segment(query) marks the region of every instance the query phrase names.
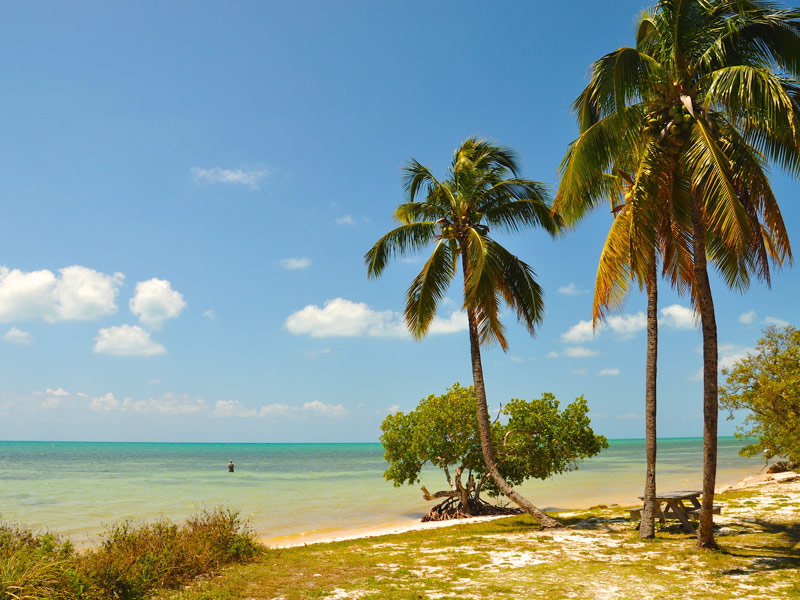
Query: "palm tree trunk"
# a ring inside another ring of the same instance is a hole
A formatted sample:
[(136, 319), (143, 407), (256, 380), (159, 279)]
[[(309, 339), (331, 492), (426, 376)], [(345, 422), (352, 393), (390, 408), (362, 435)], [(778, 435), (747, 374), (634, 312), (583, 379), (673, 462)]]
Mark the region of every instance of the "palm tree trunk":
[(656, 436), (657, 428), (656, 418), (657, 412), (657, 367), (658, 333), (657, 308), (658, 302), (657, 277), (657, 264), (654, 260), (646, 282), (648, 300), (647, 307), (647, 340), (645, 400), (646, 452), (646, 474), (644, 490), (644, 502), (639, 531), (639, 539), (655, 538), (655, 515), (657, 440)]
[(697, 542), (697, 547), (707, 549), (717, 548), (713, 530), (713, 508), (717, 459), (718, 403), (718, 345), (714, 306), (708, 275), (705, 248), (705, 234), (701, 207), (698, 199), (692, 197), (693, 255), (696, 297), (700, 312), (703, 341), (703, 407), (704, 411), (703, 480), (702, 501)]
[(472, 309), (468, 309), (469, 333), (473, 378), (477, 404), (477, 415), (480, 433), (482, 451), (488, 474), (490, 475), (504, 495), (534, 517), (541, 526), (549, 528), (562, 527), (561, 523), (550, 517), (517, 492), (509, 485), (498, 471), (496, 458), (491, 440), (491, 428), (484, 382), (476, 316)]

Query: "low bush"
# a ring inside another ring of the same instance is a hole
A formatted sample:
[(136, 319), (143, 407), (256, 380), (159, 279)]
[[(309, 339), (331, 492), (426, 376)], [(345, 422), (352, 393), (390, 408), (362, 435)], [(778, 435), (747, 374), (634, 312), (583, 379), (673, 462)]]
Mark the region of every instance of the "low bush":
[(192, 517), (182, 527), (165, 520), (136, 526), (128, 522), (114, 526), (104, 534), (100, 547), (82, 557), (82, 570), (91, 582), (91, 587), (101, 593), (100, 597), (122, 600), (139, 600), (155, 589), (174, 588), (199, 575), (211, 573), (228, 563), (245, 561), (255, 556), (259, 548), (252, 533), (234, 511), (218, 508), (211, 511), (204, 511)]
[(80, 597), (82, 590), (80, 578), (75, 569), (75, 555), (73, 545), (68, 541), (63, 541), (50, 534), (37, 534), (27, 529), (15, 525), (0, 523), (0, 599), (31, 600), (38, 599), (67, 600)]
[(125, 522), (111, 527), (101, 537), (100, 546), (83, 553), (76, 553), (72, 544), (49, 534), (37, 534), (28, 529), (0, 523), (0, 600), (141, 600), (161, 588), (175, 588), (201, 575), (212, 574), (226, 564), (251, 560), (261, 551), (253, 533), (235, 511), (217, 508), (191, 516), (183, 526), (164, 520), (153, 523), (136, 524)]

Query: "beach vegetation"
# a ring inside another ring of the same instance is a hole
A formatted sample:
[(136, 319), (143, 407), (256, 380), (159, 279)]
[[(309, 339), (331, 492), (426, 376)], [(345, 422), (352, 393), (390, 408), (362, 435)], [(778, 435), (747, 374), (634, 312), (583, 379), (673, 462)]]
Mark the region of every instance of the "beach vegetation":
[(71, 543), (48, 533), (39, 534), (17, 525), (0, 522), (0, 600), (15, 600), (21, 598), (37, 598), (57, 600), (79, 598), (82, 587), (75, 566), (75, 551)]
[(48, 533), (38, 534), (23, 527), (0, 523), (0, 600), (143, 600), (158, 590), (179, 587), (200, 576), (216, 573), (225, 565), (250, 561), (264, 550), (235, 510), (216, 508), (198, 513), (179, 526), (167, 520), (138, 524), (124, 522), (111, 527), (100, 536), (99, 545), (79, 554), (69, 540), (62, 540)]
[(538, 227), (555, 237), (561, 230), (561, 219), (550, 210), (550, 196), (543, 183), (519, 177), (519, 164), (513, 151), (483, 139), (469, 138), (455, 150), (446, 178), (438, 179), (429, 168), (412, 158), (403, 169), (403, 183), (409, 198), (395, 209), (394, 218), (400, 225), (380, 238), (364, 256), (369, 278), (380, 276), (391, 259), (433, 246), (432, 253), (407, 291), (404, 315), (406, 324), (414, 337), (420, 339), (425, 336), (443, 299), (460, 266), (463, 279), (463, 302), (469, 334), (471, 363), (482, 451), (487, 472), (504, 495), (546, 525), (556, 527), (558, 523), (513, 489), (500, 473), (493, 445), (481, 356), (481, 345), (496, 343), (505, 351), (508, 347), (504, 326), (500, 319), (501, 303), (508, 305), (519, 321), (532, 335), (544, 314), (543, 293), (530, 266), (511, 253), (491, 235), (495, 232), (516, 232), (523, 228)]
[(783, 457), (796, 464), (800, 464), (800, 331), (791, 326), (780, 328), (772, 326), (764, 331), (764, 336), (757, 342), (755, 351), (722, 371), (727, 380), (720, 390), (720, 402), (722, 407), (731, 411), (730, 418), (734, 417), (734, 411), (745, 411), (747, 415), (735, 434), (741, 439), (752, 440), (739, 451), (744, 456), (764, 455), (766, 461), (776, 457)]
[(632, 248), (630, 266), (637, 282), (648, 281), (659, 253), (638, 249), (658, 248), (661, 216), (668, 213), (673, 233), (691, 262), (683, 266), (691, 276), (676, 283), (688, 282), (693, 305), (699, 312), (703, 343), (703, 397), (704, 435), (703, 504), (697, 542), (700, 548), (714, 548), (712, 510), (716, 477), (718, 414), (718, 343), (714, 304), (708, 271), (709, 260), (729, 287), (744, 291), (753, 275), (770, 284), (770, 263), (779, 265), (792, 261), (789, 240), (768, 176), (768, 163), (800, 176), (800, 107), (796, 101), (800, 69), (800, 11), (780, 8), (766, 2), (726, 0), (712, 2), (663, 0), (642, 14), (637, 27), (635, 47), (621, 47), (594, 62), (589, 84), (574, 105), (580, 121), (581, 136), (571, 145), (566, 165), (562, 167), (562, 187), (590, 203), (609, 194), (602, 182), (615, 164), (634, 161), (632, 188), (622, 199), (632, 218), (614, 225), (630, 229), (624, 237)]
[[(774, 484), (764, 487), (721, 494), (717, 499), (725, 505), (722, 516), (715, 516), (722, 551), (707, 552), (696, 549), (694, 537), (675, 524), (661, 530), (656, 540), (639, 540), (625, 509), (617, 506), (570, 511), (559, 518), (567, 527), (560, 529), (543, 529), (528, 515), (522, 514), (498, 519), (376, 537), (282, 549), (250, 563), (227, 568), (218, 578), (197, 581), (186, 589), (163, 594), (171, 600), (229, 600), (245, 598), (282, 598), (286, 600), (329, 598), (411, 599), (416, 598), (491, 598), (499, 600), (546, 597), (555, 600), (574, 598), (630, 598), (654, 600), (700, 596), (708, 600), (754, 599), (787, 600), (796, 598), (800, 559), (800, 532), (795, 514), (775, 511), (772, 494), (780, 491), (798, 499), (800, 488), (792, 484)], [(728, 496), (753, 501), (760, 509), (729, 507)]]
[[(426, 514), (423, 520), (439, 520), (502, 512), (498, 507), (481, 499), (482, 490), (495, 499), (503, 493), (488, 475), (481, 448), (480, 433), (477, 418), (474, 386), (464, 387), (457, 383), (441, 395), (431, 395), (422, 399), (414, 410), (407, 413), (399, 412), (388, 415), (381, 424), (381, 440), (389, 466), (383, 476), (396, 486), (419, 483), (422, 469), (429, 464), (443, 471), (448, 489), (431, 493), (423, 486), (423, 495), (428, 500), (444, 499)], [(499, 470), (504, 479), (513, 486), (531, 478), (545, 479), (555, 474), (577, 469), (581, 460), (595, 455), (608, 446), (607, 438), (595, 434), (590, 426), (587, 401), (581, 396), (562, 409), (553, 394), (545, 393), (542, 397), (529, 400), (512, 399), (501, 408), (490, 428)]]

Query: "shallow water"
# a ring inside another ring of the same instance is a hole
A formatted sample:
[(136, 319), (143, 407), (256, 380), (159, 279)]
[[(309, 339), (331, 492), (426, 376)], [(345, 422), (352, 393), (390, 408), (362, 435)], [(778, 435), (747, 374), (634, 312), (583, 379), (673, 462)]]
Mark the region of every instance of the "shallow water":
[[(67, 535), (80, 544), (89, 543), (105, 525), (124, 519), (151, 519), (163, 516), (179, 521), (197, 510), (222, 504), (240, 510), (261, 537), (285, 540), (332, 536), (379, 526), (400, 524), (418, 519), (429, 508), (417, 486), (394, 487), (381, 476), (386, 467), (380, 444), (190, 444), (38, 442), (0, 442), (0, 514), (5, 521), (13, 521)], [(644, 440), (612, 440), (610, 448), (581, 464), (580, 470), (556, 476), (546, 481), (529, 481), (519, 489), (540, 507), (575, 508), (614, 503), (634, 503), (643, 486), (644, 466)], [(702, 439), (691, 438), (659, 440), (659, 489), (701, 489)], [(762, 468), (764, 461), (737, 456), (742, 443), (734, 438), (719, 438), (718, 485), (733, 482)], [(443, 477), (431, 469), (423, 474), (423, 483), (431, 490), (442, 488)], [(236, 472), (228, 473), (226, 467), (229, 458), (236, 462)]]

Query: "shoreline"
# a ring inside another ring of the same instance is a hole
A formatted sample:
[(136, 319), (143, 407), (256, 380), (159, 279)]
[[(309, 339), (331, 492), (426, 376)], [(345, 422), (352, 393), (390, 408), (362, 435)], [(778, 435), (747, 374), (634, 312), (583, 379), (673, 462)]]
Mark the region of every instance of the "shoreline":
[[(418, 519), (399, 521), (380, 525), (333, 531), (329, 529), (308, 531), (279, 536), (262, 537), (257, 540), (269, 548), (280, 549), (377, 537), (388, 535), (474, 523), (506, 518), (511, 515), (487, 515), (460, 519), (441, 521), (423, 522)], [(730, 481), (718, 482), (714, 495), (733, 490), (754, 488), (780, 480), (780, 473), (768, 474), (763, 469), (756, 473)], [(545, 508), (545, 511), (556, 514), (561, 513), (567, 514), (572, 512), (591, 509), (591, 507), (557, 509)], [(636, 504), (636, 499), (629, 503), (615, 503), (607, 506), (624, 506)]]

